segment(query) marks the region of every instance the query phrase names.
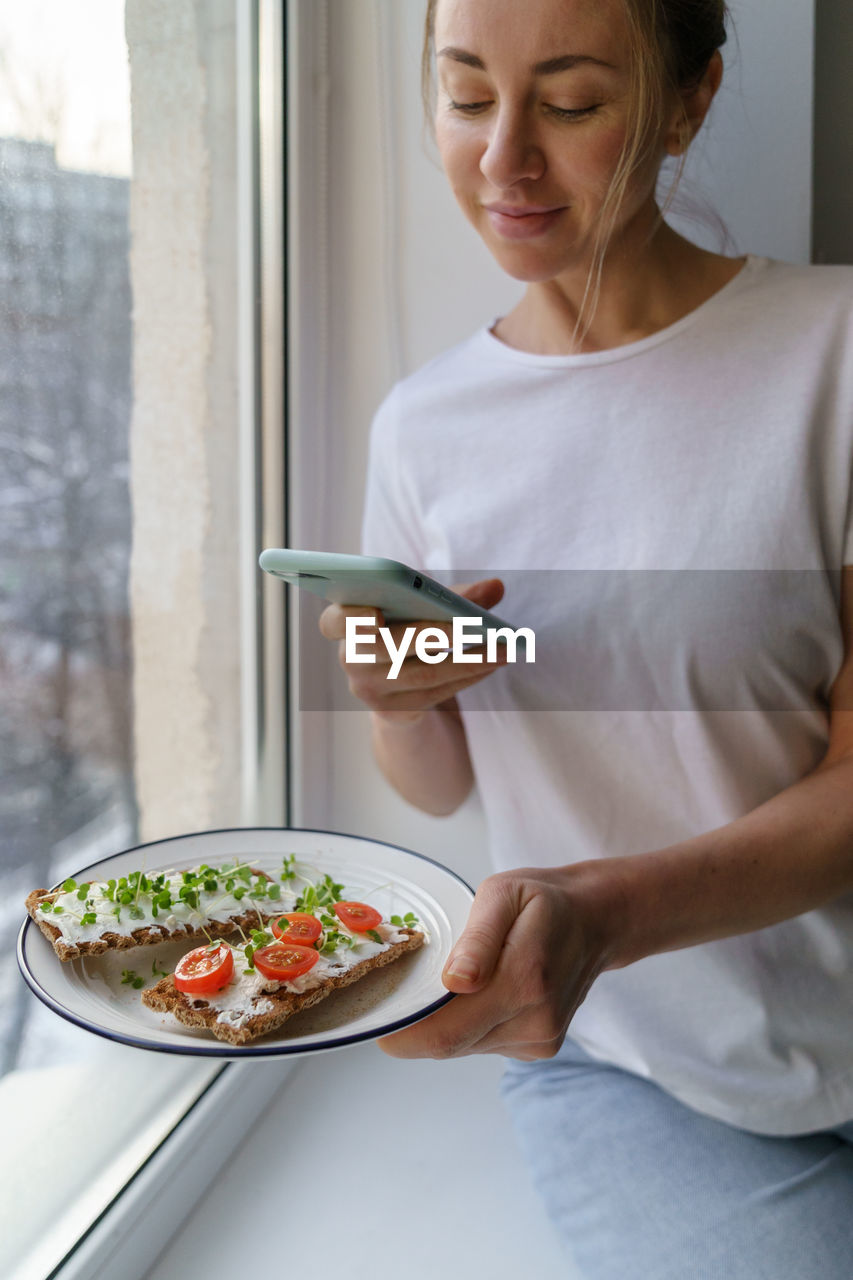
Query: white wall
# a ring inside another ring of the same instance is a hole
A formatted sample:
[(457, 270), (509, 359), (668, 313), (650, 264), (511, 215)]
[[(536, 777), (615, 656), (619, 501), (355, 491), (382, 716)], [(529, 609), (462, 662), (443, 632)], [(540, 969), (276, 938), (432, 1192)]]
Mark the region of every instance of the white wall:
[[(731, 252), (756, 252), (791, 261), (810, 261), (814, 32), (814, 0), (729, 0), (732, 19), (729, 39), (723, 50), (725, 69), (724, 80), (708, 121), (692, 146), (684, 193), (704, 200), (722, 219), (732, 238)], [(683, 232), (715, 249), (720, 247), (713, 229), (679, 222)]]
[(235, 11), (229, 0), (126, 0), (126, 27), (132, 83), (134, 172), (131, 189), (131, 265), (134, 321), (133, 410), (131, 429), (131, 491), (134, 499), (131, 581), (134, 663), (135, 772), (142, 838), (150, 839), (242, 821), (239, 609), (240, 550), (233, 533), (239, 526), (239, 442), (235, 427), (238, 410), (237, 269)]
[[(293, 546), (357, 550), (366, 439), (372, 413), (394, 379), (508, 308), (519, 287), (503, 277), (457, 210), (423, 136), (418, 78), (423, 0), (313, 0), (310, 7), (298, 4), (298, 22), (321, 27), (308, 77), (302, 73), (303, 115), (293, 153), (318, 201), (325, 202), (312, 221), (300, 214), (307, 236), (294, 244), (301, 284), (291, 321), (299, 330), (294, 375), (303, 406), (293, 428), (302, 437), (292, 482), (296, 509), (290, 535)], [(733, 0), (736, 33), (724, 49), (728, 73), (709, 126), (688, 173), (687, 192), (700, 190), (722, 216), (737, 248), (806, 262), (810, 248), (813, 13), (812, 0)], [(447, 861), (475, 880), (485, 871), (481, 821), (474, 803), (450, 820), (425, 819), (394, 798), (378, 778), (367, 749), (365, 716), (353, 711), (299, 716), (299, 734), (305, 765), (299, 821), (397, 841)], [(317, 322), (314, 285), (328, 278), (325, 337)], [(309, 667), (322, 660), (312, 632), (302, 646)], [(317, 225), (325, 216), (326, 264), (318, 260)], [(323, 46), (329, 51), (326, 75), (321, 67)], [(327, 665), (318, 679), (338, 678)], [(326, 406), (321, 421), (315, 411), (320, 399)], [(326, 353), (318, 366), (311, 349)]]

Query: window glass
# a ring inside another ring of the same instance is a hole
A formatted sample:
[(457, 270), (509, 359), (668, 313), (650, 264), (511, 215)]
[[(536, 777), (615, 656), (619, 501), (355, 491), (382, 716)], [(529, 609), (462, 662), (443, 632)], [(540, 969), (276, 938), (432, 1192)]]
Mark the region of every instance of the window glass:
[(16, 973), (15, 946), (25, 895), (134, 842), (138, 828), (133, 763), (131, 632), (128, 601), (131, 518), (128, 448), (132, 400), (133, 327), (129, 261), (129, 202), (131, 175), (130, 88), (123, 5), (117, 0), (88, 0), (83, 7), (58, 0), (32, 0), (0, 10), (0, 698), (0, 1122), (4, 1135), (6, 1173), (25, 1196), (0, 1196), (0, 1273), (6, 1274), (53, 1231), (56, 1261), (129, 1176), (128, 1157), (137, 1165), (212, 1074), (209, 1066), (132, 1050), (86, 1033), (40, 1006)]

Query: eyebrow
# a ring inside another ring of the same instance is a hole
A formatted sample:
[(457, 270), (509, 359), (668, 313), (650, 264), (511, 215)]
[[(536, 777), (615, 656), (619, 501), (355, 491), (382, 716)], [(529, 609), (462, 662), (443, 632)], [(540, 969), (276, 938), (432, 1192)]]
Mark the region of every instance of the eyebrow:
[[(591, 55), (581, 54), (566, 54), (537, 63), (533, 68), (534, 74), (538, 76), (553, 74), (572, 69), (576, 66), (590, 64), (613, 69), (613, 65)], [(476, 69), (486, 70), (484, 62), (476, 55), (454, 46), (447, 46), (438, 51), (437, 57), (446, 57)]]

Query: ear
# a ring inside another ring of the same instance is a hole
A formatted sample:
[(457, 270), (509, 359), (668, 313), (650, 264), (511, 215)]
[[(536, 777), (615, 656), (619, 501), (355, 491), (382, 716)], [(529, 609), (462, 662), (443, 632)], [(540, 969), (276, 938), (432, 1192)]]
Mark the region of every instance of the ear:
[(699, 82), (680, 94), (678, 103), (664, 141), (666, 151), (669, 155), (676, 156), (684, 154), (703, 123), (722, 81), (723, 63), (721, 54), (717, 49), (712, 56)]

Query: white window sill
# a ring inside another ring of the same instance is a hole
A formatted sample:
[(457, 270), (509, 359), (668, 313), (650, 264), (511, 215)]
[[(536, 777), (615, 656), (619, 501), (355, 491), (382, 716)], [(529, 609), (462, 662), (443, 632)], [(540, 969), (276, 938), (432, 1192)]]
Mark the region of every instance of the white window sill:
[(486, 1275), (501, 1280), (536, 1274), (570, 1276), (568, 1265), (516, 1151), (513, 1133), (497, 1092), (503, 1062), (494, 1056), (471, 1057), (449, 1062), (392, 1060), (371, 1043), (300, 1061), (258, 1123), (159, 1258), (145, 1280), (172, 1280), (178, 1275), (239, 1274), (246, 1268), (246, 1223), (254, 1238), (264, 1222), (286, 1243), (279, 1260), (287, 1275), (310, 1275), (316, 1270), (318, 1240), (330, 1258), (339, 1240), (344, 1267), (356, 1256), (374, 1271), (391, 1263), (409, 1280), (434, 1280), (438, 1252), (447, 1276)]
[(14, 1071), (0, 1080), (0, 1128), (4, 1136), (4, 1149), (19, 1187), (26, 1188), (27, 1196), (6, 1198), (0, 1206), (0, 1235), (3, 1257), (15, 1280), (46, 1276), (74, 1248), (79, 1238), (103, 1213), (183, 1117), (221, 1067), (174, 1058), (152, 1064), (149, 1057), (110, 1044), (96, 1045), (86, 1060)]
[[(222, 1070), (214, 1068), (212, 1080), (170, 1133), (166, 1135), (55, 1271), (50, 1271), (51, 1280), (140, 1280), (219, 1174), (276, 1094), (293, 1066), (290, 1062), (270, 1061), (256, 1064), (237, 1063)], [(47, 1273), (34, 1252), (15, 1273), (11, 1280), (44, 1280)], [(134, 1054), (141, 1069), (154, 1055), (138, 1052)], [(194, 1277), (200, 1273), (192, 1268), (186, 1274)], [(156, 1118), (162, 1134), (162, 1113)], [(75, 1225), (79, 1236), (80, 1218)]]

